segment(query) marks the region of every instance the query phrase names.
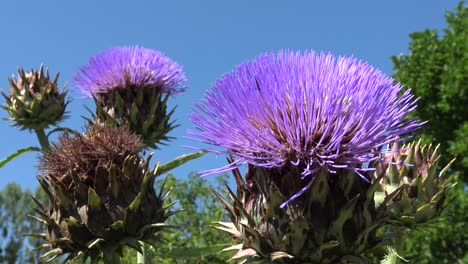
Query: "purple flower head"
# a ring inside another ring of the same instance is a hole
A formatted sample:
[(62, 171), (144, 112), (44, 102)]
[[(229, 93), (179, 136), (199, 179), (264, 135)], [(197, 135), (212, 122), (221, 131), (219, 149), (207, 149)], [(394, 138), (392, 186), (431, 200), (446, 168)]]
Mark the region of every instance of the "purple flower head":
[(109, 90), (118, 88), (143, 87), (160, 87), (164, 93), (175, 93), (183, 91), (185, 87), (179, 87), (180, 84), (186, 81), (186, 79), (181, 66), (176, 63), (156, 50), (136, 46), (134, 47), (116, 47), (108, 49), (90, 58), (88, 64), (81, 67), (79, 72), (74, 76), (75, 86), (81, 93), (89, 97), (101, 93), (105, 93)]
[(408, 90), (398, 96), (402, 89), (401, 84), (394, 84), (394, 80), (366, 63), (353, 58), (340, 57), (336, 58), (330, 54), (318, 54), (313, 51), (303, 53), (288, 51), (281, 51), (276, 54), (270, 53), (261, 55), (238, 66), (235, 71), (226, 74), (216, 82), (201, 103), (196, 104), (191, 118), (196, 129), (188, 132), (195, 140), (221, 147), (221, 150), (207, 150), (212, 152), (228, 154), (235, 157), (236, 161), (226, 167), (205, 172), (207, 174), (216, 173), (233, 169), (244, 163), (266, 168), (280, 168), (290, 164), (301, 169), (303, 180), (309, 179), (308, 189), (315, 173), (324, 169), (333, 174), (338, 169), (351, 169), (364, 178), (360, 171), (368, 170), (362, 164), (378, 159), (381, 147), (397, 139), (400, 135), (412, 131), (422, 124), (405, 116), (416, 107), (416, 100)]

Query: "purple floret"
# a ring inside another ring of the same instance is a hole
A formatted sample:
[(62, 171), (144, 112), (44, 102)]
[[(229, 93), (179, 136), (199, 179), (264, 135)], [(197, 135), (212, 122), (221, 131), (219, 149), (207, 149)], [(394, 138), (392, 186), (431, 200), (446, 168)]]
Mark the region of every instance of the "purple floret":
[(80, 72), (74, 76), (74, 86), (83, 94), (90, 97), (99, 93), (105, 93), (111, 89), (126, 88), (153, 87), (160, 87), (164, 93), (177, 93), (183, 91), (185, 87), (179, 87), (180, 84), (186, 81), (186, 79), (181, 66), (156, 50), (136, 46), (134, 47), (116, 47), (108, 49), (90, 58), (88, 63), (80, 68)]
[(222, 148), (207, 150), (212, 152), (232, 155), (237, 159), (234, 163), (222, 168), (211, 170), (206, 173), (216, 173), (233, 169), (245, 163), (266, 168), (280, 168), (290, 164), (301, 168), (303, 179), (312, 183), (314, 173), (323, 170), (333, 173), (338, 169), (351, 169), (364, 178), (360, 171), (368, 170), (363, 164), (378, 159), (381, 147), (394, 141), (403, 134), (410, 132), (421, 126), (421, 122), (407, 118), (407, 114), (416, 108), (416, 100), (408, 89), (399, 96), (402, 86), (378, 70), (365, 63), (354, 58), (338, 57), (325, 53), (281, 51), (282, 52), (264, 54), (238, 66), (235, 71), (226, 74), (214, 84), (201, 103), (196, 104), (191, 118), (195, 126), (195, 130), (189, 132), (193, 139)]

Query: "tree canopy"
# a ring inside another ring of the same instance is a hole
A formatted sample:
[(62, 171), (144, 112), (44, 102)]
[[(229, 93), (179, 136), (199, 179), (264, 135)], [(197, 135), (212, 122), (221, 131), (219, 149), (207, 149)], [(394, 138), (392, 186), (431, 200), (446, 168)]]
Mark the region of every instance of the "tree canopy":
[(455, 12), (446, 12), (447, 27), (441, 35), (434, 29), (428, 29), (424, 31), (410, 34), (409, 55), (392, 56), (395, 72), (394, 76), (397, 81), (410, 88), (416, 96), (420, 97), (416, 113), (420, 119), (429, 121), (418, 133), (416, 138), (421, 137), (425, 143), (441, 144), (442, 166), (448, 163), (455, 157), (457, 158), (451, 168), (460, 173), (460, 181), (456, 189), (452, 191), (449, 205), (442, 219), (423, 232), (419, 230), (411, 230), (405, 243), (402, 255), (410, 259), (412, 263), (468, 263), (468, 237), (466, 233), (460, 230), (468, 230), (467, 200), (466, 185), (468, 178), (468, 9), (464, 2), (460, 2), (456, 8)]
[(441, 35), (434, 29), (428, 29), (424, 31), (410, 34), (409, 54), (392, 57), (395, 72), (394, 76), (397, 81), (410, 88), (415, 95), (420, 97), (416, 113), (420, 119), (429, 121), (418, 133), (418, 137), (422, 137), (424, 142), (440, 143), (443, 156), (442, 164), (446, 164), (455, 157), (457, 158), (452, 168), (460, 172), (464, 181), (468, 180), (468, 9), (462, 1), (457, 7), (455, 12), (446, 12), (447, 27)]

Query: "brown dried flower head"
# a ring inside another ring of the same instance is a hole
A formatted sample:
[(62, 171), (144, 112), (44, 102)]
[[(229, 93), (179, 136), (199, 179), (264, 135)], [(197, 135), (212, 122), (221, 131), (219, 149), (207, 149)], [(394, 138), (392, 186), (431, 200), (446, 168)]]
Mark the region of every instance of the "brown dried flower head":
[(79, 176), (84, 183), (89, 186), (94, 186), (94, 180), (98, 172), (96, 168), (107, 165), (109, 163), (118, 164), (122, 164), (127, 156), (136, 155), (144, 146), (139, 136), (133, 133), (127, 127), (89, 126), (84, 134), (79, 134), (65, 133), (59, 137), (58, 142), (52, 146), (50, 150), (45, 152), (39, 159), (39, 168), (42, 174), (47, 175), (57, 181), (67, 184), (71, 181), (70, 173)]

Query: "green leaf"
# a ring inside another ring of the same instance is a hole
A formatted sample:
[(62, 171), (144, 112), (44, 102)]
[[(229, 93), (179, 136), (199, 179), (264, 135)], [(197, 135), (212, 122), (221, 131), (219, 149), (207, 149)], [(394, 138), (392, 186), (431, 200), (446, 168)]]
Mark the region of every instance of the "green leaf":
[(9, 162), (15, 158), (21, 155), (32, 151), (36, 151), (40, 152), (41, 150), (40, 148), (31, 146), (31, 147), (24, 148), (16, 150), (16, 151), (0, 161), (0, 168), (1, 168), (7, 164)]
[(155, 172), (156, 176), (163, 174), (191, 160), (198, 158), (202, 156), (207, 152), (203, 151), (200, 151), (194, 153), (186, 154), (182, 155), (171, 161), (162, 165), (160, 165)]

